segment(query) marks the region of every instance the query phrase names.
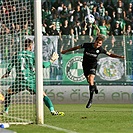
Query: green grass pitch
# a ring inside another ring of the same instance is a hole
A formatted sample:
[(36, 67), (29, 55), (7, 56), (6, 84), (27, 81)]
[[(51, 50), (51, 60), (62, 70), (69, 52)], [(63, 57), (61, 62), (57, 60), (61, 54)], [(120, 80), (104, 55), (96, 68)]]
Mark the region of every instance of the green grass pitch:
[(45, 116), (44, 120), (45, 124), (43, 125), (37, 125), (33, 124), (29, 125), (10, 125), (9, 129), (17, 132), (18, 133), (67, 133), (133, 133), (133, 105), (131, 104), (93, 104), (91, 108), (90, 109), (86, 109), (84, 104), (64, 104), (60, 105), (58, 104), (54, 104), (55, 108), (60, 111), (64, 111), (65, 112), (65, 116), (51, 116), (51, 115), (49, 111), (45, 106)]

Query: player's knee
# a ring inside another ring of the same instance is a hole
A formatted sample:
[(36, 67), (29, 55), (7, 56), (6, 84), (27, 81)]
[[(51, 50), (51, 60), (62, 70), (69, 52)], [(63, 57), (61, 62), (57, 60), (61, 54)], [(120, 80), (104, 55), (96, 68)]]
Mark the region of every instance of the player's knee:
[(95, 75), (93, 75), (91, 74), (88, 79), (89, 81), (89, 83), (94, 83), (94, 81)]

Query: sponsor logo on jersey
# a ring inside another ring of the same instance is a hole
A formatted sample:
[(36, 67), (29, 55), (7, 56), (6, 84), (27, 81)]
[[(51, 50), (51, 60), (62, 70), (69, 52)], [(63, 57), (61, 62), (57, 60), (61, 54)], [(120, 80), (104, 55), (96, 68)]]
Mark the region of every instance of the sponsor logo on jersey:
[(96, 53), (99, 53), (101, 51), (97, 50), (96, 49)]

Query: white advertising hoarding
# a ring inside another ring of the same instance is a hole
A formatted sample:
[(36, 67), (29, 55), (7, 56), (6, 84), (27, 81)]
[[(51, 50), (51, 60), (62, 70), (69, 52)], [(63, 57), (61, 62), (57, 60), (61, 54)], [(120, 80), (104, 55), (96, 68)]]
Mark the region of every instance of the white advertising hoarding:
[[(89, 97), (89, 88), (90, 87), (81, 85), (83, 86), (78, 85), (80, 86), (44, 86), (44, 90), (45, 90), (47, 94), (51, 99), (54, 103), (86, 103), (88, 101)], [(94, 98), (93, 102), (96, 103), (132, 103), (133, 99), (133, 86), (98, 86), (99, 93), (98, 94), (94, 94)]]
[[(70, 104), (79, 103), (87, 103), (87, 102), (89, 98), (89, 90), (88, 86), (79, 85), (79, 86), (72, 85), (70, 86), (62, 86), (57, 85), (53, 86), (44, 86), (44, 90), (51, 99), (54, 102), (52, 103), (62, 104), (66, 103)], [(115, 104), (122, 103), (129, 103), (129, 104), (133, 103), (133, 86), (98, 86), (99, 93), (94, 95), (93, 103), (117, 103)], [(0, 86), (0, 90), (3, 90), (5, 93), (6, 89), (10, 86)], [(24, 92), (19, 93), (19, 95), (21, 95), (25, 96), (27, 93), (27, 90), (26, 93)], [(27, 94), (29, 95), (31, 94), (29, 93)], [(14, 94), (13, 98), (15, 96)], [(18, 95), (17, 93), (16, 96)]]

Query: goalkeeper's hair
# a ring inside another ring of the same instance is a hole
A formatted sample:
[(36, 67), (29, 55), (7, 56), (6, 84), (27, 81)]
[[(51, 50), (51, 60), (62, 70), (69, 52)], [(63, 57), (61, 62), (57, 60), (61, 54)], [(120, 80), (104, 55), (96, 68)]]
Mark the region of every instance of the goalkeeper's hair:
[(33, 40), (32, 40), (28, 38), (28, 39), (25, 40), (25, 48), (28, 48), (32, 43), (33, 45)]

